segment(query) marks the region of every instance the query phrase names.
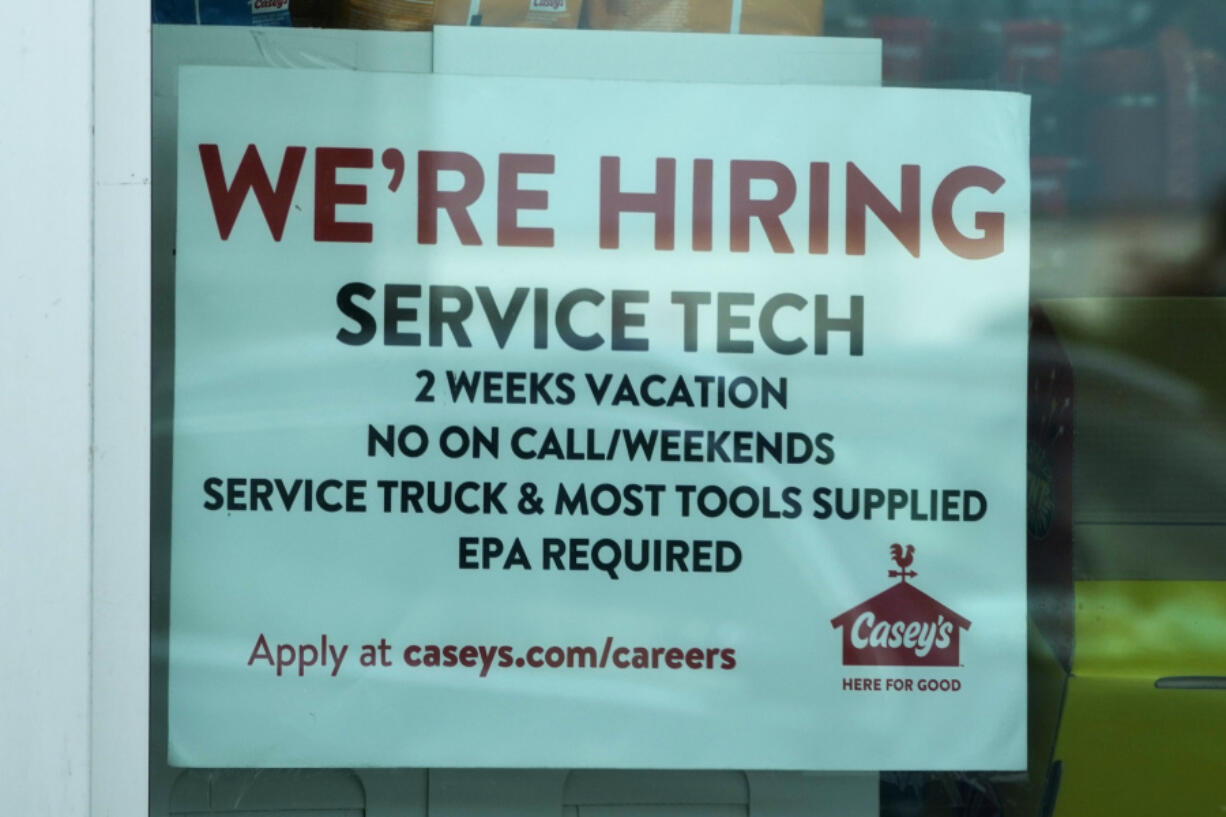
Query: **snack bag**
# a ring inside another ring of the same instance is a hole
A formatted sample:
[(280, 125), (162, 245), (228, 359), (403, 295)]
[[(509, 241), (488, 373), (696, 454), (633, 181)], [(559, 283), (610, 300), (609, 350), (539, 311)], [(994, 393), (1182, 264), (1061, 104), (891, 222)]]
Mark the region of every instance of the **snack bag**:
[(732, 0), (589, 0), (589, 21), (592, 28), (649, 31), (726, 32), (730, 30)]
[(805, 36), (816, 36), (822, 33), (823, 0), (743, 0), (739, 33)]
[(820, 35), (822, 18), (822, 0), (589, 0), (591, 28), (606, 29), (805, 35)]
[(362, 29), (401, 30), (428, 30), (432, 26), (435, 10), (435, 0), (345, 0), (342, 17), (343, 27)]
[(509, 27), (577, 28), (583, 0), (437, 0), (435, 24), (470, 25), (476, 17), (482, 26)]

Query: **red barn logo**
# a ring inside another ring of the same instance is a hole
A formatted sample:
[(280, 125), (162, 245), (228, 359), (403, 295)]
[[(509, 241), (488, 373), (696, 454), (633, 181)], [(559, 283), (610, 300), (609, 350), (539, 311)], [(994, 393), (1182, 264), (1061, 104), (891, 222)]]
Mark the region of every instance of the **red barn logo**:
[(971, 622), (937, 601), (907, 581), (918, 574), (908, 569), (914, 558), (914, 546), (893, 544), (890, 555), (899, 568), (888, 572), (888, 577), (900, 580), (884, 591), (832, 619), (832, 627), (843, 628), (843, 664), (850, 666), (878, 665), (895, 666), (959, 666), (959, 643), (961, 631), (970, 628)]

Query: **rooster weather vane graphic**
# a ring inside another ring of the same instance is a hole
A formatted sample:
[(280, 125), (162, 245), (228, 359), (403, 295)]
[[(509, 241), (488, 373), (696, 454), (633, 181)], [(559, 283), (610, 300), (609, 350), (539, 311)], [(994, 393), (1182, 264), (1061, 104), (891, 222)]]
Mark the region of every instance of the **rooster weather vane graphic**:
[(895, 543), (890, 546), (891, 558), (898, 566), (900, 570), (891, 570), (887, 573), (889, 578), (899, 578), (902, 583), (906, 583), (908, 577), (915, 577), (917, 572), (906, 569), (913, 563), (915, 547), (910, 544), (906, 545), (905, 552), (901, 544)]

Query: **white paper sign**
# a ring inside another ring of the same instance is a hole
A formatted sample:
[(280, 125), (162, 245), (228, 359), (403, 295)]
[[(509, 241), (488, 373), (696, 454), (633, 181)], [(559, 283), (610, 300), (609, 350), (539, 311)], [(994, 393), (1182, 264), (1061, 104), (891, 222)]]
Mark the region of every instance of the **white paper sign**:
[(176, 293), (170, 720), (171, 763), (183, 766), (599, 767), (789, 769), (1023, 768), (1025, 741), (1025, 384), (1029, 232), (1028, 101), (1019, 94), (380, 75), (335, 72), (200, 68), (182, 71)]

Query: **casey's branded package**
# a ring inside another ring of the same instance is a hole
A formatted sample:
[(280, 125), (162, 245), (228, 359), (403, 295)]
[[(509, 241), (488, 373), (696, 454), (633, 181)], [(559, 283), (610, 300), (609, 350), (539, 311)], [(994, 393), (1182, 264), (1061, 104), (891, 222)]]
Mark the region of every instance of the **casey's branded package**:
[(252, 26), (287, 26), (291, 24), (290, 0), (154, 0), (152, 7), (152, 18), (154, 23)]
[(435, 0), (345, 0), (342, 15), (342, 25), (349, 28), (395, 30), (427, 30), (432, 26), (435, 12)]
[(435, 20), (436, 24), (461, 25), (474, 24), (474, 17), (482, 26), (508, 27), (577, 28), (583, 0), (437, 0)]
[(674, 31), (717, 33), (816, 35), (821, 33), (822, 0), (681, 0), (589, 0), (589, 20), (592, 28), (603, 29)]

